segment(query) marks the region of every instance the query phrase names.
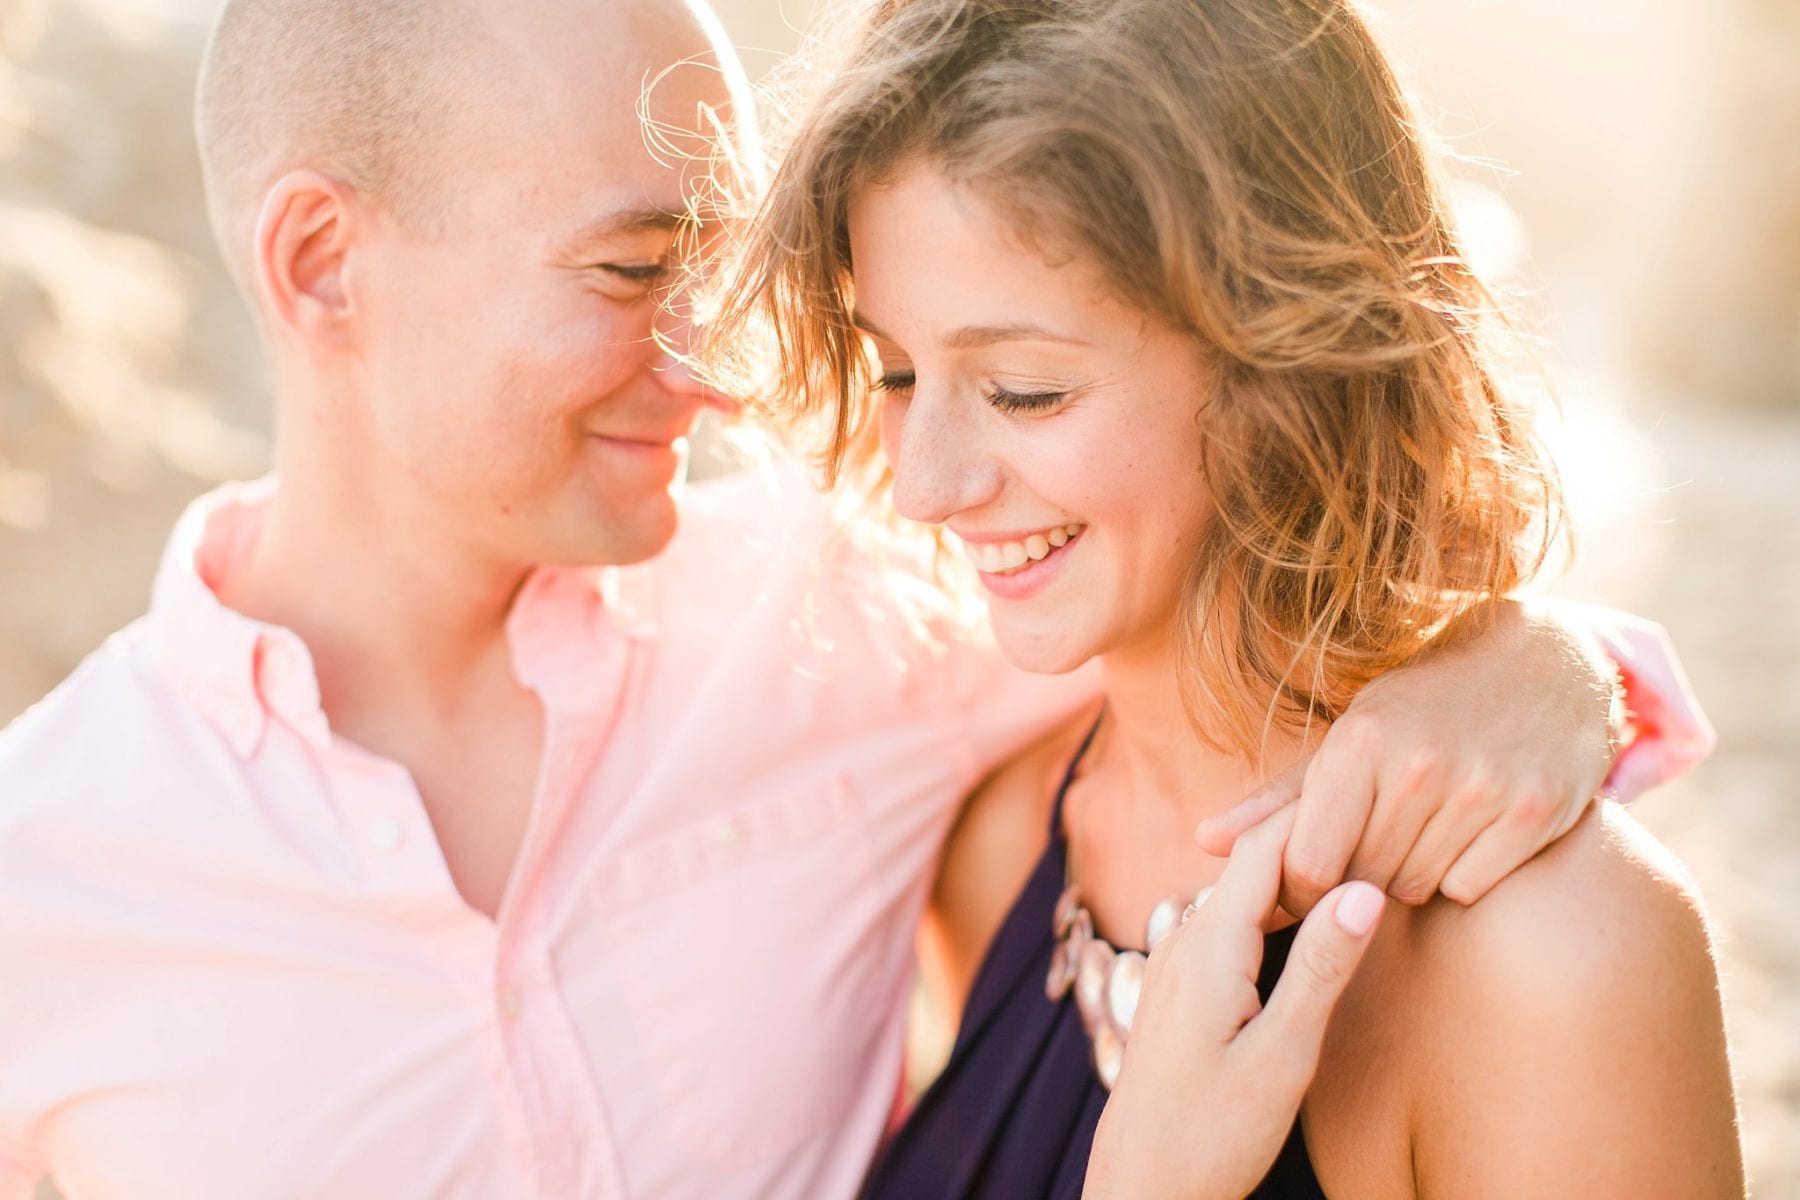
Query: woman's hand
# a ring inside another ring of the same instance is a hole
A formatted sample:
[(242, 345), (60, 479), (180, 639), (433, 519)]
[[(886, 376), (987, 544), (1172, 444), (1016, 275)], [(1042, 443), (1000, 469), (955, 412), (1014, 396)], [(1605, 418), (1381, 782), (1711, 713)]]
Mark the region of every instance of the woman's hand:
[(1347, 878), (1369, 881), (1404, 903), (1421, 905), (1439, 892), (1468, 905), (1573, 827), (1601, 787), (1617, 750), (1615, 669), (1595, 642), (1548, 618), (1533, 617), (1511, 602), (1500, 606), (1490, 627), (1474, 638), (1428, 654), (1366, 686), (1311, 756), (1296, 763), (1232, 810), (1202, 824), (1196, 835), (1208, 853), (1225, 855), (1242, 832), (1287, 807), (1297, 810), (1283, 861), (1281, 906), (1294, 914), (1307, 913), (1330, 888)]
[(1257, 987), (1265, 924), (1274, 911), (1293, 814), (1291, 806), (1238, 839), (1222, 878), (1195, 916), (1153, 948), (1121, 1073), (1097, 1129), (1083, 1193), (1084, 1200), (1241, 1200), (1262, 1180), (1287, 1137), (1315, 1071), (1330, 1014), (1365, 952), (1385, 904), (1381, 891), (1366, 883), (1349, 883), (1331, 893), (1304, 921), (1267, 1008), (1260, 1004)]

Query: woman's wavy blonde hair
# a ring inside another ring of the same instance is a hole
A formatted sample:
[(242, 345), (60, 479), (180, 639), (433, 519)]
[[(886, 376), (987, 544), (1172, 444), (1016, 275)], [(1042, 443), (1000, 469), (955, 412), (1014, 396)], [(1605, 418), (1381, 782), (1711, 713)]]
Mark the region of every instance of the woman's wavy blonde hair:
[(1493, 303), (1462, 257), (1426, 145), (1404, 93), (1364, 19), (1349, 0), (879, 0), (849, 32), (848, 49), (790, 133), (780, 165), (726, 272), (707, 353), (741, 387), (758, 371), (774, 415), (823, 423), (829, 477), (879, 486), (870, 354), (852, 321), (854, 274), (845, 222), (854, 194), (923, 161), (992, 203), (1034, 247), (1087, 256), (1128, 303), (1196, 337), (1215, 362), (1217, 383), (1202, 412), (1204, 474), (1214, 514), (1189, 579), (1179, 650), (1189, 715), (1212, 743), (1254, 753), (1271, 724), (1334, 718), (1361, 685), (1478, 618), (1542, 566), (1561, 528), (1559, 484), (1519, 405), (1501, 389), (1492, 349)]

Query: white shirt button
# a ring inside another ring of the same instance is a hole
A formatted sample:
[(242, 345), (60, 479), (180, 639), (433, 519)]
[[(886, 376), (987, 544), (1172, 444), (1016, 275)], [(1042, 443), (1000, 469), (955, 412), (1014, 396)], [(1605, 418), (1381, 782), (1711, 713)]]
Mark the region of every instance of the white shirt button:
[(507, 987), (500, 994), (500, 1009), (503, 1015), (509, 1019), (516, 1019), (521, 1013), (523, 1006), (523, 996), (517, 987)]
[(711, 837), (715, 844), (727, 849), (736, 847), (742, 841), (743, 833), (741, 826), (734, 818), (722, 818), (711, 827)]
[(369, 843), (377, 852), (390, 853), (398, 849), (404, 840), (404, 832), (399, 822), (391, 818), (383, 818), (374, 822), (369, 831)]

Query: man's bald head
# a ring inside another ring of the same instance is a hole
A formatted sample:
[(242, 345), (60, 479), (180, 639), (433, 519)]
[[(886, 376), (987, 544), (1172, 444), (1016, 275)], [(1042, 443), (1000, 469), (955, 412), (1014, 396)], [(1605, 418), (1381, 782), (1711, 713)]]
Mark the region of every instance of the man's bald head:
[[(211, 217), (228, 265), (250, 297), (255, 223), (269, 186), (288, 171), (310, 167), (340, 180), (416, 232), (434, 232), (478, 143), (551, 143), (546, 107), (560, 100), (590, 129), (642, 144), (639, 86), (654, 82), (677, 62), (705, 63), (728, 85), (741, 118), (748, 114), (748, 85), (715, 17), (699, 0), (225, 0), (202, 70), (197, 105), (197, 131)], [(677, 111), (648, 118), (687, 126), (695, 114)]]
[(483, 73), (481, 18), (467, 0), (226, 0), (201, 72), (197, 108), (197, 131), (211, 217), (231, 269), (247, 282), (250, 238), (264, 191), (279, 173), (300, 167), (321, 169), (380, 202), (403, 221), (427, 216), (445, 175), (444, 133), (468, 106), (473, 77)]
[(716, 140), (749, 114), (741, 70), (704, 0), (227, 0), (200, 87), (199, 128), (218, 233), (267, 335), (279, 415), (275, 457), (290, 511), (315, 511), (320, 529), (337, 526), (340, 500), (390, 532), (489, 567), (640, 562), (673, 535), (678, 442), (708, 398), (679, 357), (693, 326), (679, 287), (708, 238)]

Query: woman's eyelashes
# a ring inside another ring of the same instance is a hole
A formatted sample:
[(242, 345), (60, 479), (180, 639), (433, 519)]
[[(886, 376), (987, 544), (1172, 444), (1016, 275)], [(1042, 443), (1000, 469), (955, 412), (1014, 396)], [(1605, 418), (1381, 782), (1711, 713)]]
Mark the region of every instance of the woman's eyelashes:
[[(986, 402), (1005, 412), (1039, 411), (1053, 407), (1067, 399), (1069, 393), (1064, 390), (1018, 391), (990, 383), (981, 389), (981, 395)], [(882, 373), (875, 383), (877, 390), (889, 393), (908, 393), (916, 386), (916, 372), (890, 369)]]
[(1016, 392), (994, 385), (984, 392), (984, 396), (990, 404), (1005, 412), (1041, 411), (1059, 405), (1069, 394), (1065, 391)]

